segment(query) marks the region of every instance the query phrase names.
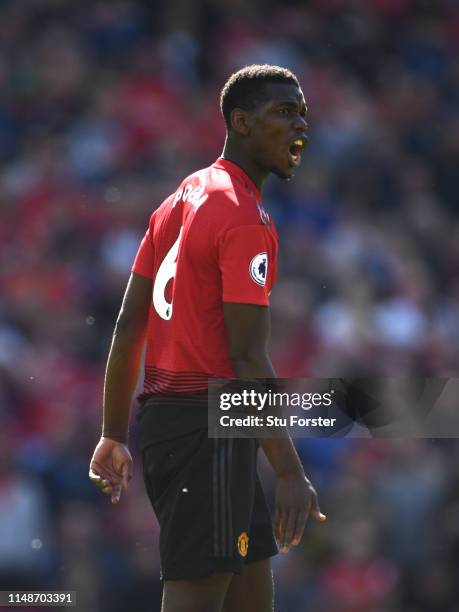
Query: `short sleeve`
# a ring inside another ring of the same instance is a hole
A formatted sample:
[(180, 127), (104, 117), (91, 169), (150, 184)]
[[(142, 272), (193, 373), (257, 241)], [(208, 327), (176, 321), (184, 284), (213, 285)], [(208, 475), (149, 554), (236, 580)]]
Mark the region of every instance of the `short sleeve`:
[(148, 228), (141, 242), (132, 266), (131, 271), (151, 279), (154, 279), (154, 250), (152, 234), (152, 220), (151, 220)]
[(222, 298), (224, 302), (246, 303), (260, 305), (269, 305), (269, 294), (273, 281), (273, 276), (276, 266), (276, 254), (271, 237), (265, 225), (248, 225), (246, 226), (239, 226), (226, 231), (220, 240), (219, 249), (219, 265), (222, 277)]

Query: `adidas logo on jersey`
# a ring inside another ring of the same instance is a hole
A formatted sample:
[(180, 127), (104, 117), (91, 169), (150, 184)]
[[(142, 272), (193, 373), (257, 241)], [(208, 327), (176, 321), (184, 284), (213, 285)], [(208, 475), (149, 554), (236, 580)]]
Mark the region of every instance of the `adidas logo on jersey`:
[(271, 222), (269, 214), (265, 211), (261, 203), (257, 202), (256, 205), (260, 215), (261, 222), (266, 225), (269, 226), (271, 225)]

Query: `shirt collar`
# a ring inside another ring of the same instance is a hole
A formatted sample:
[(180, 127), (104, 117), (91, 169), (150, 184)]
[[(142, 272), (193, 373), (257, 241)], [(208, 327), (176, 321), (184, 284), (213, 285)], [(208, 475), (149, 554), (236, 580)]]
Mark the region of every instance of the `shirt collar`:
[(258, 188), (252, 180), (242, 168), (236, 163), (221, 157), (220, 157), (214, 162), (213, 167), (225, 170), (228, 173), (241, 179), (254, 191), (254, 195), (257, 199), (261, 199), (261, 194)]

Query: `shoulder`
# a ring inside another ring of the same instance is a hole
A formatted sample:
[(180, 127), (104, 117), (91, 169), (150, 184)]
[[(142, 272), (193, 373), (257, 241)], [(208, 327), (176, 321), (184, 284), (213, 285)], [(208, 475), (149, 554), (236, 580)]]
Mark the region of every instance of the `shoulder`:
[(207, 171), (205, 175), (205, 192), (207, 195), (207, 200), (203, 210), (205, 209), (207, 214), (215, 218), (221, 226), (228, 228), (232, 226), (260, 224), (261, 222), (257, 200), (249, 185), (240, 177), (235, 176), (218, 167), (211, 166)]

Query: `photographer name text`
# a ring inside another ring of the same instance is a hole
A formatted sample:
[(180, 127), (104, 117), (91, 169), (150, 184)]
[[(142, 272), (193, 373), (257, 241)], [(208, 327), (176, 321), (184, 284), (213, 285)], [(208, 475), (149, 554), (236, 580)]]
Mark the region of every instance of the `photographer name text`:
[(219, 420), (221, 426), (224, 427), (295, 427), (333, 427), (336, 422), (337, 418), (326, 418), (322, 417), (312, 418), (306, 418), (295, 415), (290, 415), (289, 417), (265, 416), (248, 415), (244, 417), (232, 417), (228, 415), (222, 415)]

